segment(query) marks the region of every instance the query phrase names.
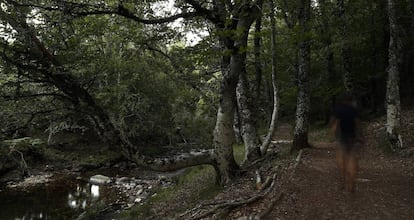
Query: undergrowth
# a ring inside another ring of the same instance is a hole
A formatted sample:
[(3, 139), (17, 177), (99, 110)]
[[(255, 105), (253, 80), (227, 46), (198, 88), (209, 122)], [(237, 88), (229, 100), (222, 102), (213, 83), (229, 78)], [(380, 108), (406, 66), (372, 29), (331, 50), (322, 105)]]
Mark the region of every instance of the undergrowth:
[[(130, 219), (165, 219), (166, 216), (174, 216), (179, 219), (179, 214), (184, 212), (192, 207), (201, 201), (210, 199), (215, 197), (223, 188), (217, 185), (216, 182), (215, 171), (213, 167), (208, 165), (195, 166), (187, 169), (187, 171), (176, 179), (176, 183), (173, 187), (164, 188), (160, 187), (154, 188), (155, 194), (149, 198), (143, 204), (137, 205), (128, 210), (121, 212), (116, 218), (129, 220)], [(234, 155), (236, 162), (240, 164), (242, 162), (244, 155), (244, 145), (235, 145), (233, 149)]]

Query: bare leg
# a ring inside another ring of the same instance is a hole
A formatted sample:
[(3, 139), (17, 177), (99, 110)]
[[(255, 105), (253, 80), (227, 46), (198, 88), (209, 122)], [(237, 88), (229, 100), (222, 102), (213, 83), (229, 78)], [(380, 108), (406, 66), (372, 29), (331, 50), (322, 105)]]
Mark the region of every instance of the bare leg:
[(338, 145), (336, 152), (336, 157), (337, 165), (339, 170), (340, 176), (341, 184), (343, 184), (345, 177), (346, 172), (345, 159), (345, 154), (343, 150)]
[(351, 152), (347, 155), (346, 168), (346, 187), (347, 191), (352, 192), (350, 193), (354, 192), (355, 188), (355, 181), (358, 167), (358, 163), (357, 158), (355, 152)]

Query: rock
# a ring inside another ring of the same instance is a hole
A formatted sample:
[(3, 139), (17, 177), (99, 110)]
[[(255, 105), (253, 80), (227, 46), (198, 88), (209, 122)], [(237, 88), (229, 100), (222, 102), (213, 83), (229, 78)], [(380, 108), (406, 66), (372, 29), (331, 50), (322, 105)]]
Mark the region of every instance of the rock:
[(130, 178), (126, 177), (120, 177), (122, 178), (117, 178), (116, 180), (116, 184), (125, 184), (130, 182)]
[(93, 184), (102, 185), (111, 183), (111, 178), (103, 175), (95, 175), (91, 177), (90, 178), (89, 182)]
[(137, 198), (133, 201), (136, 203), (138, 203), (142, 201), (144, 199), (140, 198)]

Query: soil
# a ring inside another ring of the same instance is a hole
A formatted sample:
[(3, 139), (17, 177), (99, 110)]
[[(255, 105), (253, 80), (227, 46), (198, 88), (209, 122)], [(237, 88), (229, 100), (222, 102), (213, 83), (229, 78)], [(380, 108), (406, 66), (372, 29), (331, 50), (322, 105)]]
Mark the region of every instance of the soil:
[[(335, 161), (335, 142), (326, 135), (317, 142), (312, 142), (312, 148), (304, 149), (299, 162), (295, 162), (296, 157), (292, 156), (281, 157), (263, 163), (257, 168), (263, 179), (276, 173), (277, 178), (273, 190), (262, 199), (256, 202), (248, 203), (226, 210), (219, 209), (215, 213), (201, 219), (251, 219), (267, 212), (261, 219), (414, 219), (414, 157), (403, 157), (399, 154), (389, 154), (380, 149), (376, 140), (377, 134), (371, 129), (377, 129), (371, 124), (364, 125), (368, 130), (365, 139), (365, 144), (359, 153), (359, 169), (355, 193), (350, 193), (345, 190), (339, 176)], [(212, 200), (201, 202), (200, 209), (184, 217), (188, 219), (192, 219), (207, 211), (212, 210), (214, 206), (202, 205), (214, 203), (218, 204), (229, 203), (233, 201), (245, 201), (254, 196), (260, 194), (259, 190), (255, 189), (254, 170), (251, 170), (243, 177), (236, 181), (233, 185), (226, 188)], [(286, 140), (291, 129), (290, 125), (284, 125), (279, 128), (279, 135), (273, 139), (277, 140)], [(285, 155), (289, 146), (285, 145), (280, 145), (272, 148), (280, 155)]]
[(315, 148), (306, 150), (303, 156), (302, 162), (298, 166), (290, 185), (285, 189), (287, 195), (280, 205), (276, 206), (269, 215), (268, 219), (385, 219), (409, 219), (414, 217), (414, 189), (412, 185), (414, 182), (413, 161), (398, 158), (384, 155), (372, 148), (375, 146), (367, 146), (360, 159), (360, 166), (355, 193), (348, 193), (343, 189), (335, 162), (335, 151), (333, 143), (315, 143)]

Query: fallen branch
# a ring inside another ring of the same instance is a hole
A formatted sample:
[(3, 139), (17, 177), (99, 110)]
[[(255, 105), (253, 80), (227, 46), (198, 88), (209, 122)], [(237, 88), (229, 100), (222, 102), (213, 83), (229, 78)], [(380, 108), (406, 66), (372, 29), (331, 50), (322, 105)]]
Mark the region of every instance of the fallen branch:
[(271, 141), (272, 144), (289, 144), (294, 142), (291, 140), (274, 140), (276, 141)]

